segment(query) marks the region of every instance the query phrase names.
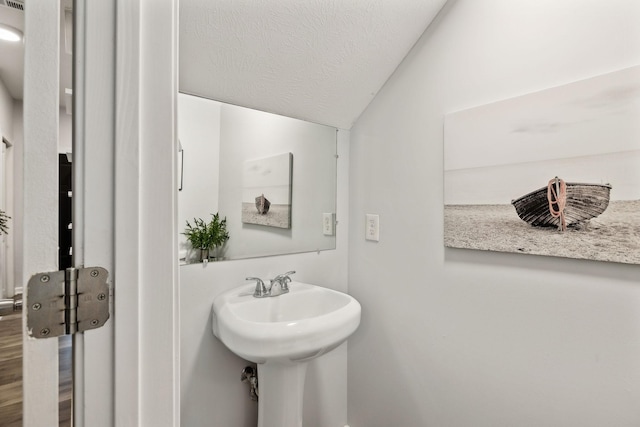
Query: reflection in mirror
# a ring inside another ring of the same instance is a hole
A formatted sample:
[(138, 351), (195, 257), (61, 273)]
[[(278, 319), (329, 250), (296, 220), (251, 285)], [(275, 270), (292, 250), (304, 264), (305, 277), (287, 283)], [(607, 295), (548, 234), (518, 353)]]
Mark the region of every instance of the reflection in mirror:
[[(209, 253), (210, 260), (225, 260), (335, 249), (336, 175), (337, 171), (336, 132), (335, 128), (236, 106), (181, 93), (178, 98), (178, 131), (181, 149), (181, 169), (178, 198), (178, 229), (184, 233), (187, 220), (193, 225), (194, 219), (212, 220), (212, 214), (218, 213), (221, 219), (226, 218), (226, 228), (229, 238), (221, 247), (212, 248)], [(191, 245), (183, 233), (179, 237), (181, 263), (200, 262), (200, 251)]]

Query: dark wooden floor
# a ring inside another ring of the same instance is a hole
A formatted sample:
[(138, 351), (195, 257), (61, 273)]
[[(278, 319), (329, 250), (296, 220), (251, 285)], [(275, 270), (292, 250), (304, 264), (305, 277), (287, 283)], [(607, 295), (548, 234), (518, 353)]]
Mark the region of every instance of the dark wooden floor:
[[(7, 316), (0, 317), (0, 427), (22, 427), (22, 323), (21, 312)], [(72, 366), (71, 355), (71, 336), (59, 337), (60, 385), (59, 389), (60, 399), (59, 407), (60, 415), (59, 427), (67, 427), (71, 425)]]
[(10, 427), (22, 427), (22, 422), (22, 324), (21, 313), (0, 317), (0, 425)]

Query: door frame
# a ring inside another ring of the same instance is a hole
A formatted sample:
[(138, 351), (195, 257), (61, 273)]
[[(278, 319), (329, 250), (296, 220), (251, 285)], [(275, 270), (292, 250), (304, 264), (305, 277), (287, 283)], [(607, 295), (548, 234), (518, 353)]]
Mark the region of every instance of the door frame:
[[(88, 425), (93, 427), (131, 425), (179, 426), (179, 325), (176, 182), (177, 135), (176, 130), (177, 63), (177, 0), (113, 0), (109, 1), (75, 0), (75, 40), (83, 40), (83, 45), (73, 53), (77, 80), (74, 89), (74, 167), (78, 171), (74, 180), (74, 202), (78, 200), (79, 226), (74, 216), (74, 232), (80, 236), (73, 255), (78, 257), (77, 265), (108, 265), (113, 289), (113, 308), (111, 320), (101, 329), (86, 332), (79, 340), (74, 378), (82, 405), (76, 405), (77, 426)], [(24, 276), (21, 283), (26, 283), (32, 274), (57, 269), (57, 215), (49, 214), (57, 211), (57, 152), (59, 1), (31, 3), (25, 12), (26, 28), (38, 28), (25, 44), (24, 227), (23, 240)], [(57, 423), (58, 406), (57, 339), (31, 339), (24, 333), (24, 427), (33, 427)]]
[[(178, 243), (177, 238), (177, 102), (178, 0), (117, 0), (116, 98), (115, 185), (115, 246), (116, 286), (115, 305), (118, 316), (115, 323), (115, 393), (116, 425), (180, 426)], [(138, 424), (129, 423), (136, 417)]]
[[(8, 269), (9, 265), (8, 258), (8, 236), (4, 234), (0, 233), (0, 298), (8, 298), (13, 297), (13, 290), (9, 288), (9, 284), (8, 280), (9, 274)], [(0, 127), (0, 209), (6, 213), (9, 211), (7, 204), (7, 168), (8, 144), (2, 133), (2, 129)]]

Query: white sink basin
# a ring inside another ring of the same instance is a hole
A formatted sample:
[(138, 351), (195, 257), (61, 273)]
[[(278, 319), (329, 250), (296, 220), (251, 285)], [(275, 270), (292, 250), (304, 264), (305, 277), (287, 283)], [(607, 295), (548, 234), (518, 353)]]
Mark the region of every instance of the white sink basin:
[(357, 300), (346, 294), (318, 286), (292, 281), (289, 285), (290, 292), (273, 297), (257, 298), (253, 296), (256, 284), (247, 284), (225, 292), (215, 297), (212, 310), (212, 332), (232, 351), (241, 357), (258, 364), (259, 399), (258, 404), (258, 427), (302, 427), (303, 395), (307, 362), (339, 346), (356, 330), (360, 323), (361, 307)]
[(214, 334), (232, 351), (243, 358), (256, 363), (266, 363), (270, 361), (279, 361), (302, 362), (319, 356), (339, 346), (356, 330), (360, 323), (361, 307), (357, 300), (347, 294), (314, 285), (294, 281), (289, 284), (290, 292), (274, 297), (258, 298), (252, 297), (256, 284), (247, 284), (220, 294), (214, 299), (212, 328)]

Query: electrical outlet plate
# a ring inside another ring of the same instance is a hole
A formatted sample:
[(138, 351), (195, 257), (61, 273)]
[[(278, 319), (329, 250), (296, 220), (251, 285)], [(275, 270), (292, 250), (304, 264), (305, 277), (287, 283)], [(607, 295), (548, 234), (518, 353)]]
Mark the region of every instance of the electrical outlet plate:
[(375, 214), (366, 214), (365, 229), (365, 239), (372, 241), (379, 241), (379, 215)]
[(335, 235), (335, 213), (323, 213), (323, 234), (327, 236), (331, 236)]

